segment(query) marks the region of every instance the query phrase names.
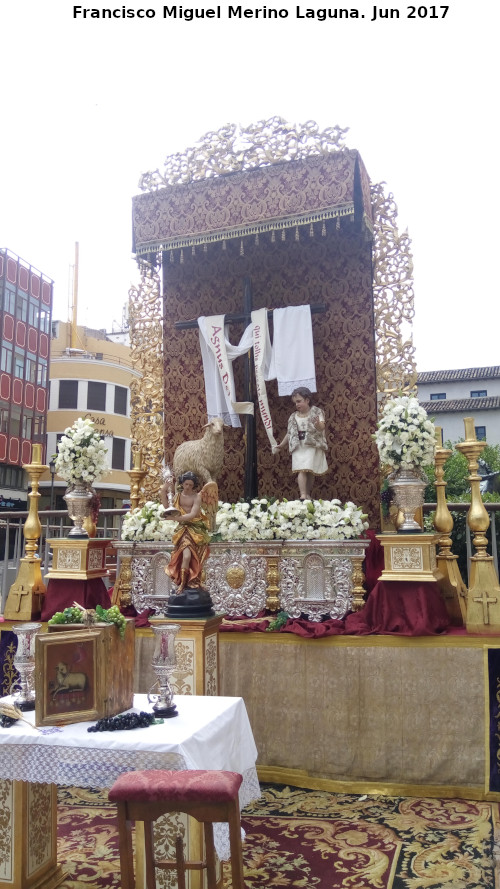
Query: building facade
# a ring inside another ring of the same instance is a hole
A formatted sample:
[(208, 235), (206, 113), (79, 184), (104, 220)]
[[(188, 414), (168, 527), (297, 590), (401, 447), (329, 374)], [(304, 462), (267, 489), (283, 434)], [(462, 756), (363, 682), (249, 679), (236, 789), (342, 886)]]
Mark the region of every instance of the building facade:
[[(49, 404), (47, 416), (47, 449), (48, 461), (55, 455), (58, 441), (66, 429), (79, 417), (91, 419), (107, 444), (109, 473), (95, 486), (100, 495), (102, 508), (121, 508), (130, 498), (130, 478), (127, 471), (131, 466), (130, 384), (132, 379), (141, 375), (132, 368), (129, 345), (111, 340), (105, 331), (79, 327), (74, 330), (69, 323), (55, 321), (52, 325)], [(65, 509), (63, 498), (67, 484), (51, 471), (51, 475), (45, 474), (41, 481), (40, 490), (42, 495), (41, 506)]]
[(45, 459), (46, 426), (48, 398), (48, 369), (50, 358), (50, 336), (53, 290), (53, 281), (6, 248), (0, 249), (0, 510), (25, 509), (27, 505), (27, 480), (21, 465), (31, 462), (32, 443), (42, 444), (42, 460)]
[(443, 430), (443, 441), (449, 440), (455, 442), (464, 438), (464, 417), (473, 417), (477, 438), (491, 445), (500, 444), (500, 366), (421, 372), (417, 379), (419, 401), (428, 413)]

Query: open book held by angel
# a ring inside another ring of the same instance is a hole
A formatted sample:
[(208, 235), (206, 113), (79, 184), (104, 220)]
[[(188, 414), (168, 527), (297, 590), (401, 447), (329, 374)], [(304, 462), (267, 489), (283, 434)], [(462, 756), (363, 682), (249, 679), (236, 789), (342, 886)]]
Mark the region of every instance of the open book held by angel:
[[(169, 565), (165, 570), (177, 587), (177, 596), (185, 589), (198, 589), (202, 587), (202, 574), (204, 565), (209, 555), (210, 529), (214, 528), (218, 502), (218, 488), (215, 482), (207, 482), (200, 491), (199, 477), (193, 472), (187, 470), (178, 477), (180, 488), (173, 501), (173, 507), (180, 513), (175, 515), (178, 525), (172, 537), (174, 548)], [(168, 494), (167, 481), (160, 490), (160, 497), (163, 507), (168, 510), (171, 506)]]

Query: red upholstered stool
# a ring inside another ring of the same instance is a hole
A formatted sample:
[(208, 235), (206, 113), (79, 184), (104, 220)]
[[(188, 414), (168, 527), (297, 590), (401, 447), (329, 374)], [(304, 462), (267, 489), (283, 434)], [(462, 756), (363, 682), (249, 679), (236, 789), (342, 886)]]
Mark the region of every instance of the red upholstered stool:
[[(131, 828), (131, 821), (144, 821), (146, 882), (147, 889), (156, 889), (155, 868), (177, 868), (178, 889), (185, 889), (185, 869), (207, 869), (207, 889), (216, 889), (215, 854), (212, 822), (227, 822), (229, 826), (232, 878), (233, 889), (244, 889), (239, 801), (238, 791), (243, 779), (240, 774), (226, 771), (196, 770), (177, 771), (163, 770), (144, 770), (126, 773), (120, 776), (109, 791), (109, 800), (117, 803), (118, 815), (121, 875), (121, 889), (134, 889), (135, 885)], [(182, 838), (176, 839), (176, 861), (156, 861), (154, 856), (153, 825), (160, 816), (173, 812), (186, 813), (204, 824), (206, 862), (188, 862), (184, 861)]]

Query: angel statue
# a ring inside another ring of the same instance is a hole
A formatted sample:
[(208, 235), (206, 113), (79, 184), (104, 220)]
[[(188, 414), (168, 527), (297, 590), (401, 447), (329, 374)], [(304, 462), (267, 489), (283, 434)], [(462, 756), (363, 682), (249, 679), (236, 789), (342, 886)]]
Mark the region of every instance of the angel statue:
[[(205, 484), (201, 490), (198, 477), (194, 472), (188, 471), (181, 474), (178, 479), (180, 489), (173, 501), (173, 506), (178, 512), (176, 518), (178, 525), (172, 537), (174, 548), (169, 564), (165, 570), (177, 587), (177, 592), (169, 598), (168, 616), (188, 616), (213, 614), (211, 600), (208, 592), (202, 586), (203, 567), (209, 555), (210, 529), (214, 524), (218, 503), (217, 485), (213, 482)], [(172, 505), (170, 501), (167, 482), (160, 489), (161, 504), (167, 509)]]

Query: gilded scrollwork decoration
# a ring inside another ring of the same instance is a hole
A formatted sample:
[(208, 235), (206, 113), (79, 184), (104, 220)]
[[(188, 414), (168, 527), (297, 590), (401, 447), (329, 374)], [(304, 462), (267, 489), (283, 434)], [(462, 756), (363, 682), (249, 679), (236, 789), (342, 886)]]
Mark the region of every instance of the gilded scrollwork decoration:
[(398, 229), (398, 211), (393, 195), (385, 192), (383, 183), (371, 185), (372, 206), (374, 217), (373, 268), (373, 291), (376, 339), (377, 383), (380, 410), (386, 399), (400, 392), (415, 392), (417, 375), (414, 347), (412, 337), (412, 323), (414, 314), (413, 265), (410, 239), (406, 230), (400, 235)]
[(141, 260), (139, 264), (140, 284), (129, 289), (129, 318), (132, 366), (141, 374), (140, 378), (134, 378), (131, 383), (131, 409), (132, 425), (131, 436), (134, 448), (140, 450), (142, 457), (142, 466), (146, 473), (140, 492), (139, 505), (143, 505), (148, 500), (156, 500), (162, 483), (161, 472), (164, 455), (163, 365), (162, 306), (160, 273), (161, 259), (160, 254), (154, 262)]
[(180, 153), (166, 157), (163, 173), (158, 170), (142, 174), (139, 183), (140, 190), (152, 192), (169, 185), (176, 185), (221, 175), (253, 169), (261, 166), (326, 154), (344, 148), (344, 137), (348, 130), (335, 126), (321, 131), (317, 123), (310, 120), (302, 124), (292, 124), (277, 116), (243, 127), (237, 124), (228, 123), (217, 131), (209, 131), (193, 146)]

